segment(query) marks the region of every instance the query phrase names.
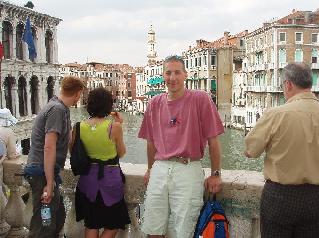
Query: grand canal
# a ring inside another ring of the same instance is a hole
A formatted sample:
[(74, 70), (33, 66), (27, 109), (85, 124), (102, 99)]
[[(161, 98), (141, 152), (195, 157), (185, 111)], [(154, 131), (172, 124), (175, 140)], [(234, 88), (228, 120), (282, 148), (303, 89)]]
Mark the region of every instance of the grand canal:
[[(233, 170), (238, 169), (243, 170), (247, 170), (262, 171), (262, 166), (263, 162), (262, 158), (256, 159), (248, 159), (243, 156), (244, 146), (244, 132), (236, 130), (227, 128), (224, 134), (220, 136), (221, 145), (222, 149), (222, 169)], [(144, 140), (137, 138), (138, 131), (143, 117), (142, 115), (133, 115), (126, 113), (122, 113), (123, 119), (124, 119), (123, 128), (124, 138), (127, 149), (127, 152), (125, 156), (121, 161), (123, 162), (139, 164), (147, 164), (146, 149), (146, 143)], [(72, 122), (76, 122), (88, 117), (88, 115), (84, 108), (71, 108), (71, 118)], [(202, 162), (204, 167), (210, 167), (210, 162), (208, 158), (208, 152), (206, 149), (204, 158)]]

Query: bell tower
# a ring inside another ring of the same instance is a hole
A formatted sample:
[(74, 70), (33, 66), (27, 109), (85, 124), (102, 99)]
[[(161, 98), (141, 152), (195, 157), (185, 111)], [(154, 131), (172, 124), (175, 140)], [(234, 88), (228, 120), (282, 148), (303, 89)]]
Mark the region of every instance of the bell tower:
[(150, 64), (156, 62), (157, 53), (155, 49), (156, 40), (155, 39), (155, 30), (154, 32), (153, 27), (151, 24), (150, 29), (148, 32), (148, 43), (147, 41), (148, 46), (148, 50), (147, 55), (149, 65)]

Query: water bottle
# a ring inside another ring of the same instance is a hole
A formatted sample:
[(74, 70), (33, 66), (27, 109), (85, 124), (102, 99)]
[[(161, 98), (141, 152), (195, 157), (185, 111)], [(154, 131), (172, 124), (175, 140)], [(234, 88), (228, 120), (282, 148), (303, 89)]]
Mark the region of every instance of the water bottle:
[[(42, 225), (45, 226), (49, 226), (51, 223), (51, 210), (49, 204), (45, 203), (42, 203), (41, 208), (41, 215)], [(44, 191), (43, 197), (46, 197), (47, 195), (46, 191), (45, 193)]]

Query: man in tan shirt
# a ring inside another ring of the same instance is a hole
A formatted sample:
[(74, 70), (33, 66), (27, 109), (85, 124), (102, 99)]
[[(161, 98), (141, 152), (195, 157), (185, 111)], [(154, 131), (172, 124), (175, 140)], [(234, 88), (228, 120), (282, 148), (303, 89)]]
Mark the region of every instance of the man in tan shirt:
[(264, 173), (266, 181), (261, 199), (261, 238), (284, 238), (297, 237), (310, 238), (319, 237), (319, 99), (311, 92), (312, 82), (312, 75), (311, 70), (307, 65), (303, 64), (291, 63), (284, 68), (282, 73), (283, 81), (283, 88), (286, 104), (269, 110), (259, 119), (256, 125), (246, 137), (245, 140), (246, 148), (245, 155), (250, 158), (254, 158), (259, 157), (265, 150), (266, 156), (264, 163)]

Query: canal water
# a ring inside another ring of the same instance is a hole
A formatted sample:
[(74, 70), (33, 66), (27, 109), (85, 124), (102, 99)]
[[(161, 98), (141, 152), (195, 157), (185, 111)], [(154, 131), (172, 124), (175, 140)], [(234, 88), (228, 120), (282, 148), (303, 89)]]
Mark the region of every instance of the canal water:
[[(246, 158), (243, 154), (244, 148), (244, 132), (236, 130), (227, 128), (224, 134), (220, 136), (220, 140), (222, 149), (222, 168), (228, 170), (245, 170), (262, 171), (263, 163), (263, 158), (255, 159), (250, 159)], [(146, 147), (146, 142), (142, 139), (136, 138), (144, 115), (133, 115), (126, 113), (122, 113), (124, 121), (123, 126), (124, 140), (127, 148), (127, 152), (125, 156), (121, 161), (124, 162), (138, 164), (147, 164)], [(88, 115), (85, 108), (71, 108), (71, 119), (73, 123), (84, 119), (88, 117)], [(202, 161), (203, 167), (210, 167), (210, 163), (208, 155), (208, 150), (206, 150), (205, 155)]]

